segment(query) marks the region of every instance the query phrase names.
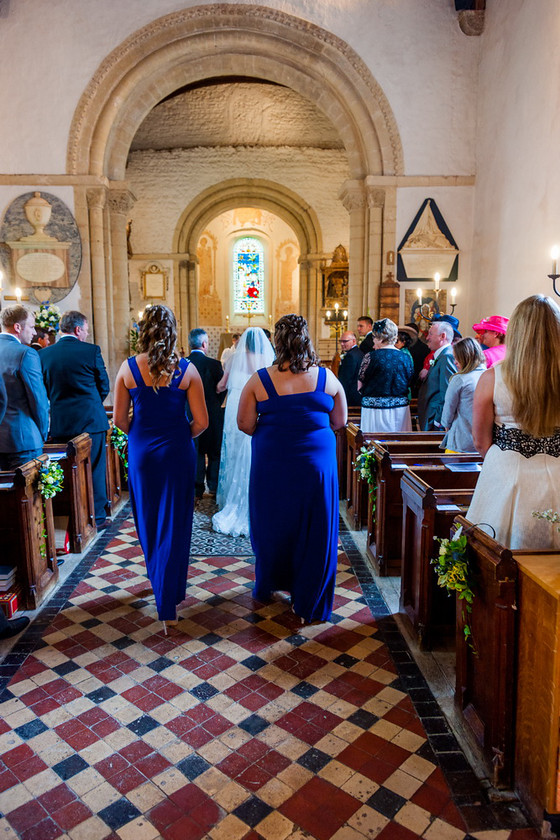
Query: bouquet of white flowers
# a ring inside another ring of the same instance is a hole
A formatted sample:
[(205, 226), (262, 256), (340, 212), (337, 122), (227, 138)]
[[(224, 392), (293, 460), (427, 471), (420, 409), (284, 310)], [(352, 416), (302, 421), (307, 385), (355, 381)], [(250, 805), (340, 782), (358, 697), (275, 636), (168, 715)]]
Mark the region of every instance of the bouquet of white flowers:
[(61, 314), (60, 310), (54, 305), (46, 302), (41, 304), (39, 310), (35, 316), (35, 322), (36, 326), (41, 327), (49, 332), (58, 333)]

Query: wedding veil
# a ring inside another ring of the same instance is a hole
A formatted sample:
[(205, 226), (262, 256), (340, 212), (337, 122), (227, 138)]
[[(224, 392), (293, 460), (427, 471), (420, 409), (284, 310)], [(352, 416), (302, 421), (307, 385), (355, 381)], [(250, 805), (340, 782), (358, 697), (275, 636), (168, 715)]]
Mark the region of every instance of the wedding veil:
[(227, 390), (242, 389), (248, 380), (258, 369), (272, 365), (275, 355), (274, 350), (264, 331), (260, 328), (248, 328), (243, 332), (235, 350), (227, 364), (228, 374)]

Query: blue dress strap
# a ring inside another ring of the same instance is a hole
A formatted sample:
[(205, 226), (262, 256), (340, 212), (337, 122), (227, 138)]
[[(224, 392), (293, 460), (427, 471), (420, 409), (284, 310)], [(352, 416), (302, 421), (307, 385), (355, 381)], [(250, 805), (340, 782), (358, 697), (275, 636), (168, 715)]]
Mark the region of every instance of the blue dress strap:
[(139, 370), (137, 362), (136, 357), (133, 356), (128, 358), (129, 367), (134, 378), (135, 382), (138, 387), (146, 385), (145, 384)]
[(266, 368), (261, 368), (257, 372), (262, 383), (266, 390), (268, 397), (272, 398), (278, 395), (270, 376)]
[(322, 367), (319, 367), (318, 376), (317, 380), (316, 391), (324, 391), (326, 383), (326, 368)]
[(187, 369), (190, 363), (188, 359), (180, 358), (176, 369), (173, 375), (172, 379), (170, 383), (170, 388), (178, 389), (180, 384)]

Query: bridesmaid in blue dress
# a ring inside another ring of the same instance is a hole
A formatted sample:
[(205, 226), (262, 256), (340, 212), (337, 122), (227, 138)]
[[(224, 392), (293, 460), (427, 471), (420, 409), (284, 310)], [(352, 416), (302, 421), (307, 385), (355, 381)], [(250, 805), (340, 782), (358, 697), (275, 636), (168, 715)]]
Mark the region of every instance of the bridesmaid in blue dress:
[(331, 371), (319, 366), (304, 317), (292, 314), (282, 317), (275, 326), (276, 363), (253, 374), (243, 391), (238, 412), (238, 427), (252, 438), (252, 457), (249, 491), (250, 532), (255, 558), (255, 600), (268, 601), (274, 591), (290, 592), (293, 612), (305, 623), (328, 620), (332, 610), (336, 575), (338, 532), (338, 488), (334, 430), (345, 425), (347, 418), (346, 398), (341, 384)]
[[(193, 439), (207, 427), (208, 420), (201, 379), (195, 367), (176, 354), (177, 327), (174, 314), (165, 306), (157, 305), (146, 309), (140, 328), (138, 343), (139, 356), (129, 358), (121, 367), (115, 384), (114, 424), (128, 434), (129, 488), (134, 521), (145, 559), (148, 577), (153, 589), (159, 617), (167, 635), (167, 625), (176, 623), (176, 608), (185, 598), (193, 515), (195, 458)], [(187, 401), (193, 418), (190, 424), (186, 414)], [(129, 410), (132, 401), (133, 415), (129, 421)]]

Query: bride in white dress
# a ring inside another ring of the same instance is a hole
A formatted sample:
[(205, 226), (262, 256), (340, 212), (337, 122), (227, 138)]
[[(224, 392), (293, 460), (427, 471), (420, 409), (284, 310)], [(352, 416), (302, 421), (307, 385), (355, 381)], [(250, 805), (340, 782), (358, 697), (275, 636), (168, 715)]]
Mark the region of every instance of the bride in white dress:
[(212, 524), (215, 531), (233, 536), (249, 535), (248, 491), (251, 462), (251, 437), (240, 431), (237, 425), (237, 415), (240, 396), (244, 386), (251, 376), (259, 369), (272, 365), (275, 355), (272, 345), (262, 329), (258, 328), (249, 328), (244, 331), (233, 354), (228, 359), (224, 376), (218, 385), (218, 390), (228, 389), (222, 442), (217, 500), (220, 510), (212, 517)]

